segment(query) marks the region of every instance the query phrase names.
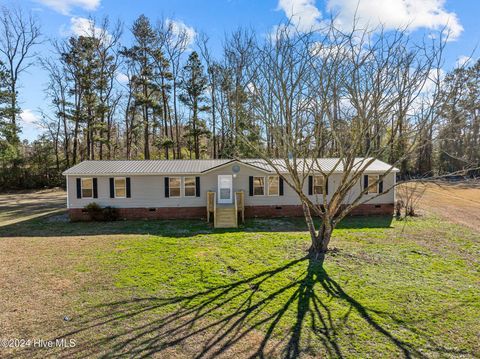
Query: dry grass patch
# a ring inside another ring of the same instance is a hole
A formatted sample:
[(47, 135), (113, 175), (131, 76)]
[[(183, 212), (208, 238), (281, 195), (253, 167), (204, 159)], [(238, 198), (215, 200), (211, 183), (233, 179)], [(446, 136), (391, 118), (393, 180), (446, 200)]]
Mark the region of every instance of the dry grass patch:
[(436, 214), (449, 221), (466, 226), (480, 232), (480, 180), (472, 181), (466, 182), (456, 182), (458, 183), (447, 182), (429, 183), (423, 185), (426, 190), (419, 204), (419, 208), (428, 212)]
[(49, 215), (55, 213), (59, 213), (65, 211), (66, 205), (66, 191), (59, 189), (45, 189), (47, 190), (35, 191), (29, 191), (15, 192), (3, 194), (0, 195), (0, 227), (9, 225), (41, 216)]

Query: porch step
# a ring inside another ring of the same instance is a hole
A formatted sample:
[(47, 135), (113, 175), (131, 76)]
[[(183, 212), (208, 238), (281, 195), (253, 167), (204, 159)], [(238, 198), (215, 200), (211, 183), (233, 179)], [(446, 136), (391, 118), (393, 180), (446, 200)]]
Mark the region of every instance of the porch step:
[(216, 212), (216, 223), (215, 227), (218, 228), (235, 228), (236, 226), (235, 220), (236, 215), (234, 207), (217, 207)]

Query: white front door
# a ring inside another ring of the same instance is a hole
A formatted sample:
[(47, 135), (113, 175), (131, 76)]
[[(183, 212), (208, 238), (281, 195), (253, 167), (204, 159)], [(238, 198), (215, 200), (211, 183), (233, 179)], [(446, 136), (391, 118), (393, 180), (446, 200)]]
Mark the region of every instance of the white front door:
[(233, 181), (232, 175), (218, 175), (218, 203), (232, 203)]

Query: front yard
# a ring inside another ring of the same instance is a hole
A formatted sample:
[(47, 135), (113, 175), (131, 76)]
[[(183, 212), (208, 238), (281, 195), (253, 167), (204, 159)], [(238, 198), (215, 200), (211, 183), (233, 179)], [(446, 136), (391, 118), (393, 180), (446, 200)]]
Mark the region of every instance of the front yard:
[(240, 358), (247, 357), (480, 357), (480, 239), (476, 232), (429, 215), (406, 222), (379, 217), (349, 219), (335, 232), (331, 251), (322, 267), (304, 258), (310, 241), (301, 220), (250, 220), (245, 227), (232, 231), (213, 230), (200, 221), (140, 221), (105, 223), (68, 223), (58, 216), (32, 219), (0, 227), (0, 308), (1, 338), (75, 339), (75, 347), (46, 349), (0, 349), (0, 356), (42, 357), (61, 355), (72, 357), (99, 356), (216, 357)]

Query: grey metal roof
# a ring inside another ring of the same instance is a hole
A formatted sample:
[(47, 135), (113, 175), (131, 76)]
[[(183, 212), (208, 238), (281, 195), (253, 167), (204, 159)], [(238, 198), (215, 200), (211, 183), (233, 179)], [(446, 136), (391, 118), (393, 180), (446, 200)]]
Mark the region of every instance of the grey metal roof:
[(189, 174), (200, 173), (211, 168), (230, 162), (232, 160), (226, 159), (219, 159), (215, 160), (106, 160), (84, 161), (66, 170), (63, 174), (66, 175), (112, 174), (167, 174), (171, 173), (180, 174)]
[[(296, 165), (298, 172), (321, 171), (326, 173), (333, 172), (344, 172), (344, 162), (339, 158), (320, 158), (316, 159), (296, 159)], [(392, 166), (380, 160), (371, 158), (363, 158), (359, 157), (354, 159), (353, 171), (362, 170), (369, 172), (385, 172), (392, 168)], [(241, 161), (269, 171), (274, 172), (274, 168), (263, 159), (242, 159)], [(282, 159), (271, 159), (272, 163), (278, 168), (282, 168), (281, 172), (288, 172), (286, 162)], [(393, 172), (399, 172), (397, 168), (393, 167)], [(293, 159), (289, 161), (293, 166)], [(372, 159), (372, 163), (368, 164)]]
[[(216, 159), (212, 160), (106, 160), (84, 161), (64, 171), (62, 175), (148, 175), (171, 174), (200, 174), (233, 162), (238, 161), (243, 163), (268, 172), (275, 172), (274, 168), (263, 159), (243, 159), (239, 160), (227, 159)], [(320, 159), (298, 159), (296, 163), (298, 172), (313, 170), (327, 172), (343, 172), (344, 168), (338, 158), (322, 158)], [(376, 159), (367, 167), (366, 171), (371, 172), (382, 172), (390, 169), (391, 165)], [(279, 172), (288, 172), (285, 161), (280, 159), (272, 159), (272, 161), (277, 167), (284, 168)], [(363, 158), (357, 158), (355, 161), (357, 169), (363, 168), (368, 160)], [(394, 172), (399, 171), (395, 167)]]

